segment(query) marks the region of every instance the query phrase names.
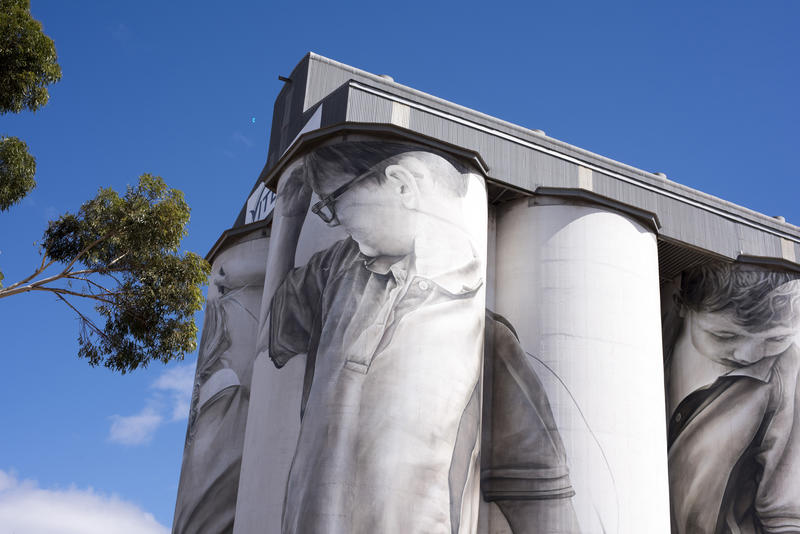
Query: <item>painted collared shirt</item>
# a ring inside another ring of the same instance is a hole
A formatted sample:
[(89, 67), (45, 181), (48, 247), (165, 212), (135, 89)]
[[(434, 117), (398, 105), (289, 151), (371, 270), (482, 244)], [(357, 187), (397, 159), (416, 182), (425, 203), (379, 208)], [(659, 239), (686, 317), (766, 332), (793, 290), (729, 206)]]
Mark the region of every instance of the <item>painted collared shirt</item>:
[(669, 428), (669, 467), (673, 533), (679, 534), (730, 533), (743, 534), (800, 532), (800, 441), (800, 399), (798, 388), (800, 373), (800, 351), (794, 345), (783, 354), (764, 359), (752, 365), (736, 369), (720, 377), (712, 384), (689, 395), (679, 404), (671, 418)]
[[(359, 252), (357, 244), (348, 238), (313, 256), (307, 264), (290, 272), (273, 298), (270, 329), (270, 355), (279, 367), (296, 354), (307, 353), (313, 363), (313, 380), (305, 402), (300, 435), (288, 481), (283, 523), (284, 533), (418, 532), (459, 533), (465, 490), (477, 475), (480, 383), (484, 313), (483, 264), (470, 249), (468, 261), (440, 273), (427, 268), (422, 255), (397, 261), (367, 258)], [(474, 430), (465, 442), (464, 428)]]
[[(482, 462), (481, 485), (484, 497), (488, 501), (519, 500), (546, 500), (556, 507), (563, 505), (557, 501), (570, 499), (575, 493), (570, 481), (565, 449), (542, 382), (530, 364), (515, 331), (505, 318), (487, 310), (484, 357), (484, 382)], [(548, 532), (564, 532), (556, 525), (538, 525)]]

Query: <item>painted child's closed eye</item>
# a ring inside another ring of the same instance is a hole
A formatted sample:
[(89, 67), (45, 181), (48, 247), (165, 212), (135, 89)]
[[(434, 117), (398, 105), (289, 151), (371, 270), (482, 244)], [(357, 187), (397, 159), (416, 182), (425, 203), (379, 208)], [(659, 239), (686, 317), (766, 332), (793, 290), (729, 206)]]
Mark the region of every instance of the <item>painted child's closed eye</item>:
[(728, 332), (710, 332), (713, 337), (717, 339), (726, 341), (738, 339), (740, 336), (734, 333)]

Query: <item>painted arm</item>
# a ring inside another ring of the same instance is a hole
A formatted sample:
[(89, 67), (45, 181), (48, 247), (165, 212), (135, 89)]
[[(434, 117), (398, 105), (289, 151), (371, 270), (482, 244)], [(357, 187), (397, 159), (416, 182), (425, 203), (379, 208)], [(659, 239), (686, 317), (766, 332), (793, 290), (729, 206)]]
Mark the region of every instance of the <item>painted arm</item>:
[(528, 500), (501, 500), (496, 502), (508, 522), (513, 534), (579, 534), (580, 530), (576, 518), (571, 499), (560, 499)]
[(259, 325), (259, 333), (257, 343), (257, 355), (268, 354), (269, 340), (270, 310), (273, 296), (293, 267), (299, 238), (308, 210), (312, 192), (310, 187), (304, 182), (304, 169), (301, 161), (286, 171), (279, 181), (270, 242), (270, 249), (267, 262)]
[(485, 363), (483, 442), (481, 454), (482, 466), (481, 482), (485, 500), (495, 503), (508, 521), (512, 534), (578, 534), (580, 530), (572, 503), (574, 492), (570, 481), (565, 450), (543, 385), (531, 366), (511, 324), (504, 318), (487, 310), (484, 357)]

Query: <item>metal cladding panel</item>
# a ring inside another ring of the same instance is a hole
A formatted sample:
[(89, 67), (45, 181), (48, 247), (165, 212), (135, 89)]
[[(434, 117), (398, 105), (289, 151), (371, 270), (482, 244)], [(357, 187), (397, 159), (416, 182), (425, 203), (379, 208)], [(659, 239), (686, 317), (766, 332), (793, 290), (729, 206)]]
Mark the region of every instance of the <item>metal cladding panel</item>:
[(266, 167), (274, 165), (302, 126), (297, 126), (303, 122), (303, 104), (306, 91), (306, 81), (308, 77), (308, 57), (305, 57), (295, 68), (279, 94), (274, 106), (268, 156)]
[(349, 99), (347, 107), (347, 120), (352, 122), (373, 123), (387, 123), (391, 122), (392, 110), (392, 102), (384, 99), (375, 98), (374, 96), (360, 91), (354, 90), (349, 92)]
[(321, 102), (323, 108), (320, 129), (353, 124), (354, 129), (369, 130), (369, 125), (418, 135), (423, 140), (440, 141), (477, 154), (487, 164), (488, 178), (507, 187), (532, 194), (539, 188), (571, 188), (589, 190), (612, 201), (654, 214), (660, 223), (659, 238), (732, 259), (741, 256), (773, 258), (796, 263), (800, 256), (800, 229), (794, 226), (671, 181), (663, 177), (631, 167), (526, 129), (403, 86), (385, 78), (309, 53), (296, 68), (276, 101), (269, 157), (260, 179), (266, 179), (295, 140)]
[(777, 258), (782, 257), (781, 241), (779, 237), (761, 232), (755, 229), (741, 225), (737, 226), (739, 245), (739, 254), (753, 256), (773, 256)]
[(556, 158), (541, 156), (533, 157), (529, 169), (530, 177), (536, 183), (543, 183), (564, 184), (563, 187), (577, 187), (578, 170), (578, 166)]
[(729, 219), (705, 212), (687, 204), (671, 198), (660, 197), (658, 213), (664, 222), (664, 226), (660, 232), (661, 236), (732, 259), (736, 258), (739, 254), (738, 239), (736, 230), (737, 224)]
[(334, 63), (314, 54), (307, 55), (309, 63), (309, 73), (303, 107), (304, 111), (322, 100), (335, 90), (350, 80), (369, 80), (374, 83), (382, 80), (379, 76), (371, 75), (357, 69)]
[(407, 108), (405, 104), (390, 101), (372, 92), (356, 87), (349, 94), (350, 98), (346, 120), (356, 123), (391, 123), (428, 137), (480, 153), (488, 165), (489, 177), (498, 181), (510, 183), (516, 187), (533, 191), (539, 186), (558, 187), (573, 187), (577, 185), (577, 166), (562, 159), (515, 144), (499, 141), (490, 133), (471, 128), (441, 115), (418, 109), (408, 109), (407, 122), (399, 124), (392, 109)]
[(322, 106), (322, 115), (321, 122), (323, 125), (344, 123), (347, 119), (347, 112), (349, 104), (349, 88), (346, 86), (342, 86), (325, 99), (324, 106)]
[(602, 173), (596, 172), (592, 172), (591, 186), (593, 191), (603, 196), (614, 199), (620, 202), (625, 203), (643, 210), (658, 214), (661, 220), (658, 208), (658, 195), (650, 190), (639, 187), (633, 186)]

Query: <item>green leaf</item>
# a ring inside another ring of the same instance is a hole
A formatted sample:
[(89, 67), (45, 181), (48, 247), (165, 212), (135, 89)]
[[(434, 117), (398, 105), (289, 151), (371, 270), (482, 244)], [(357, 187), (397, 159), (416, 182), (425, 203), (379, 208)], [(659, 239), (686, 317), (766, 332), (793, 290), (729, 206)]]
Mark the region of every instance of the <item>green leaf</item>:
[(35, 159), (28, 151), (28, 147), (25, 142), (15, 137), (0, 137), (0, 211), (5, 211), (18, 202), (34, 188), (36, 184), (34, 178), (36, 167)]
[(108, 290), (94, 307), (105, 324), (97, 324), (87, 317), (81, 316), (82, 328), (79, 338), (79, 355), (94, 365), (100, 364), (123, 373), (157, 360), (165, 363), (182, 357), (195, 349), (197, 330), (193, 315), (202, 308), (203, 300), (202, 289), (210, 272), (210, 265), (197, 254), (179, 252), (180, 242), (185, 235), (190, 211), (180, 191), (168, 188), (161, 177), (143, 174), (136, 187), (129, 187), (122, 197), (110, 189), (100, 189), (96, 197), (83, 204), (77, 213), (63, 215), (50, 223), (43, 237), (43, 247), (47, 258), (92, 272)]
[(61, 80), (61, 70), (58, 64), (55, 46), (51, 38), (43, 33), (41, 24), (31, 16), (29, 0), (0, 0), (0, 115), (9, 112), (17, 113), (25, 109), (36, 111), (47, 103), (49, 96), (46, 86)]

